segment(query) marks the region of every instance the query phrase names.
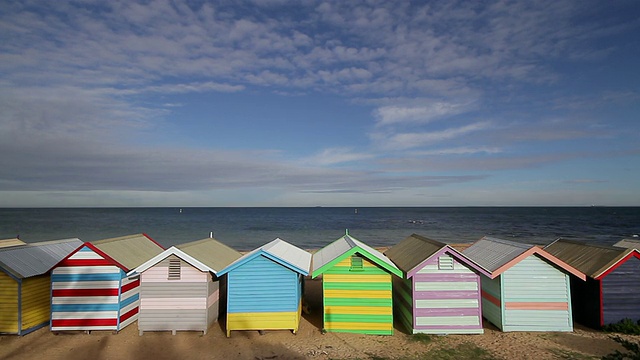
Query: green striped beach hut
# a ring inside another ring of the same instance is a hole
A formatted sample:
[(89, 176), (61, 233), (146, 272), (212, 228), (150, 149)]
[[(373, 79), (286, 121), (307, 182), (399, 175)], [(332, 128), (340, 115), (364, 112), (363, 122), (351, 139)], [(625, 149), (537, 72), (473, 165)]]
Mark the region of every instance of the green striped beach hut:
[(402, 272), (391, 261), (378, 251), (350, 236), (347, 230), (344, 236), (316, 252), (313, 256), (312, 279), (322, 275), (323, 293), (323, 330), (329, 332), (341, 332), (386, 335), (393, 335), (393, 319), (392, 276), (402, 276)]

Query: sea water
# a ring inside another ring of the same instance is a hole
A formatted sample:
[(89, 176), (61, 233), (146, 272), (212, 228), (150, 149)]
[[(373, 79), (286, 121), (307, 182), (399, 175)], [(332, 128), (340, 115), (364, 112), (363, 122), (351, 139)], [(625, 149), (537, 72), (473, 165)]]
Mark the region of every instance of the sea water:
[(372, 246), (392, 246), (413, 233), (448, 243), (472, 242), (484, 236), (490, 236), (533, 244), (546, 244), (560, 237), (587, 241), (608, 245), (640, 234), (640, 207), (380, 207), (242, 208), (184, 208), (0, 208), (0, 239), (18, 237), (27, 242), (74, 238), (89, 241), (138, 233), (145, 233), (165, 247), (209, 237), (212, 232), (215, 238), (239, 250), (250, 250), (279, 237), (298, 246), (310, 249), (323, 247), (348, 232), (354, 237)]

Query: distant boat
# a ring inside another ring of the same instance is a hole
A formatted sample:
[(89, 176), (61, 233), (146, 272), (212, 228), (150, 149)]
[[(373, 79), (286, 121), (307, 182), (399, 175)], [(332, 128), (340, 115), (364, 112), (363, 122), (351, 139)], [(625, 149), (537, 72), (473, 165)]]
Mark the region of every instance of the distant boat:
[(183, 211), (182, 207), (181, 209), (180, 207), (179, 212), (182, 213)]
[(354, 211), (355, 214), (358, 214), (358, 210), (357, 207)]

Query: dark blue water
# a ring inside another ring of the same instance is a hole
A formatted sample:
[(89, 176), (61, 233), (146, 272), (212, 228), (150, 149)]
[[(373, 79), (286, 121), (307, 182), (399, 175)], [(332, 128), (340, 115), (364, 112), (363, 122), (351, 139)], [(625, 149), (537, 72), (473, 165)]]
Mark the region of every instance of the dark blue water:
[(88, 241), (137, 233), (146, 233), (165, 247), (208, 237), (210, 232), (219, 240), (239, 250), (250, 250), (278, 237), (304, 248), (320, 248), (343, 235), (347, 228), (351, 235), (372, 246), (392, 245), (415, 233), (445, 242), (472, 242), (486, 235), (529, 243), (546, 244), (561, 236), (611, 245), (623, 238), (640, 234), (640, 207), (499, 207), (357, 208), (348, 208), (318, 207), (314, 208), (183, 208), (181, 213), (179, 208), (70, 208), (56, 209), (48, 208), (0, 209), (0, 239), (18, 236), (24, 241), (31, 242), (75, 237)]

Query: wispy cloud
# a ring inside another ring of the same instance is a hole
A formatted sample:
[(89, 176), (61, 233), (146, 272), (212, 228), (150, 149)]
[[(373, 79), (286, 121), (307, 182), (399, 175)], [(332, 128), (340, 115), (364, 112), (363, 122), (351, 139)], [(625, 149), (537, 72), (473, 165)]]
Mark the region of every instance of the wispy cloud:
[(441, 130), (424, 132), (404, 133), (395, 133), (389, 136), (385, 136), (378, 133), (373, 135), (374, 139), (379, 143), (381, 147), (394, 150), (403, 150), (421, 147), (426, 145), (430, 145), (441, 142), (468, 135), (477, 132), (490, 129), (492, 124), (488, 121), (481, 121), (457, 127), (451, 127)]
[(367, 160), (375, 158), (376, 154), (354, 152), (352, 148), (340, 147), (338, 148), (333, 148), (325, 149), (318, 153), (308, 158), (302, 160), (302, 163), (315, 165), (316, 166), (327, 166), (339, 164), (350, 163), (358, 161)]

